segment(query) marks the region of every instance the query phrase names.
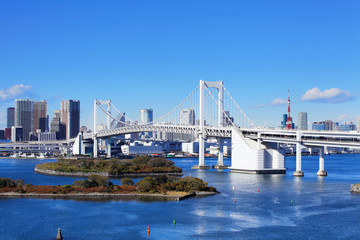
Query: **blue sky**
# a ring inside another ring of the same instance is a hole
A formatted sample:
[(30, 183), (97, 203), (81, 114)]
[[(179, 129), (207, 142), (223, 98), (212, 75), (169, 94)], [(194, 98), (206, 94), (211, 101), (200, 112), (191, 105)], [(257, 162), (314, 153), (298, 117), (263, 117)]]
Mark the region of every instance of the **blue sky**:
[(283, 103), (287, 96), (287, 89), (291, 88), (292, 113), (297, 124), (297, 112), (307, 111), (309, 121), (334, 120), (356, 120), (360, 115), (359, 104), (360, 82), (360, 1), (348, 1), (206, 1), (86, 1), (0, 1), (0, 128), (4, 128), (6, 123), (6, 108), (14, 105), (14, 98), (30, 98), (48, 101), (48, 111), (51, 118), (63, 99), (81, 99), (82, 125), (87, 123), (92, 110), (93, 99), (111, 99), (114, 104), (132, 118), (138, 118), (139, 108), (153, 108), (155, 117), (162, 115), (173, 108), (197, 86), (200, 79), (211, 81), (223, 80), (226, 87), (247, 115), (258, 125), (276, 126), (282, 119), (282, 115), (287, 109)]

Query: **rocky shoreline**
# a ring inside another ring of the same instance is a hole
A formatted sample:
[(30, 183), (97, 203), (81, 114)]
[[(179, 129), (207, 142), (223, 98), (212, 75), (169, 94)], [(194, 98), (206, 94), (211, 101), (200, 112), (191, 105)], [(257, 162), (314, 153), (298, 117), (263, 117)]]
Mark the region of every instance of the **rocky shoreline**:
[(83, 177), (87, 177), (93, 174), (96, 174), (102, 176), (114, 178), (122, 178), (124, 177), (135, 178), (150, 177), (164, 175), (177, 176), (181, 176), (184, 174), (180, 173), (169, 172), (157, 173), (132, 173), (116, 175), (110, 175), (109, 173), (103, 172), (63, 172), (51, 170), (44, 169), (40, 169), (35, 167), (34, 172), (42, 174), (50, 175), (63, 176), (72, 176)]

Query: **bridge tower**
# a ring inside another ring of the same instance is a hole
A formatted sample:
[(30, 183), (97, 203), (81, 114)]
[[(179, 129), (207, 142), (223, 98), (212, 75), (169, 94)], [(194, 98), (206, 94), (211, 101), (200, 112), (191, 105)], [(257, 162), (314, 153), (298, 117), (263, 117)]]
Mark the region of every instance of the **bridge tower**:
[[(199, 109), (199, 131), (198, 135), (199, 143), (199, 165), (192, 168), (196, 169), (208, 169), (211, 167), (205, 165), (205, 155), (204, 151), (205, 149), (204, 142), (207, 136), (204, 127), (204, 102), (205, 98), (204, 96), (205, 88), (214, 88), (218, 89), (218, 127), (222, 127), (224, 122), (223, 105), (223, 92), (224, 90), (223, 85), (223, 81), (218, 81), (212, 82), (200, 80)], [(224, 167), (223, 160), (223, 140), (219, 136), (218, 141), (219, 146), (218, 161), (217, 165), (219, 168)]]
[[(94, 139), (93, 156), (94, 158), (98, 156), (98, 146), (97, 131), (97, 107), (100, 105), (106, 105), (107, 107), (106, 112), (107, 110), (107, 119), (106, 128), (109, 129), (110, 129), (111, 121), (111, 100), (100, 100), (94, 99)], [(111, 146), (109, 140), (106, 140), (107, 152), (107, 157), (111, 158)]]

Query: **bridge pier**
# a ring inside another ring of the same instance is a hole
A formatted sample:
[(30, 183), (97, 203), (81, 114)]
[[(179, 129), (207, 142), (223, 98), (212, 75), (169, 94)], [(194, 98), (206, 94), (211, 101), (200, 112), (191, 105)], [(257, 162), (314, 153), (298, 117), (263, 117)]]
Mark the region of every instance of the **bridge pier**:
[(214, 168), (219, 169), (226, 169), (229, 167), (226, 165), (224, 165), (223, 158), (224, 154), (223, 151), (223, 138), (220, 138), (219, 136), (218, 140), (218, 144), (219, 148), (218, 153), (218, 158), (217, 165), (214, 166)]
[(98, 156), (98, 141), (97, 137), (94, 137), (93, 150), (93, 158), (97, 158)]
[(301, 168), (302, 163), (301, 162), (301, 134), (298, 130), (298, 132), (296, 132), (296, 141), (297, 139), (296, 148), (296, 170), (293, 175), (294, 176), (299, 177), (303, 177), (304, 175)]
[(322, 147), (320, 148), (319, 149), (319, 171), (317, 172), (317, 176), (327, 176), (327, 172), (324, 169), (324, 148)]
[(111, 143), (110, 139), (108, 139), (106, 140), (107, 146), (107, 158), (111, 158)]

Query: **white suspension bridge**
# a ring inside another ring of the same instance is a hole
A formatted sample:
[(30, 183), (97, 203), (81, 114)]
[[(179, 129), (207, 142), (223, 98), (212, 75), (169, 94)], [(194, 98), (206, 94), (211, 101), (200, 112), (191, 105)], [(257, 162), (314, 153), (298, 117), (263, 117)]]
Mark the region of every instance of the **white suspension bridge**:
[[(111, 158), (111, 148), (108, 140), (112, 137), (126, 134), (147, 132), (191, 134), (196, 136), (199, 143), (199, 162), (195, 169), (209, 169), (205, 162), (205, 149), (204, 142), (210, 138), (216, 138), (218, 145), (218, 159), (216, 168), (225, 168), (223, 160), (223, 142), (225, 138), (231, 139), (231, 171), (251, 173), (285, 173), (285, 151), (280, 147), (281, 143), (296, 144), (296, 170), (293, 176), (303, 176), (301, 165), (301, 147), (319, 148), (319, 176), (327, 176), (324, 166), (324, 148), (328, 146), (335, 147), (343, 147), (360, 148), (360, 133), (293, 130), (271, 130), (257, 127), (242, 110), (224, 86), (222, 81), (212, 82), (200, 80), (200, 84), (176, 107), (161, 117), (151, 122), (144, 123), (133, 120), (120, 111), (112, 104), (111, 100), (94, 100), (93, 119), (94, 130), (90, 133), (80, 133), (76, 139), (70, 139), (65, 145), (73, 142), (73, 154), (85, 154), (85, 142), (93, 141), (93, 156), (97, 158), (99, 151), (99, 139), (107, 144), (107, 156)], [(185, 108), (199, 118), (196, 123), (184, 123), (181, 119), (181, 113)], [(106, 118), (106, 128), (98, 131), (97, 126), (99, 122), (98, 116), (101, 112)], [(117, 122), (119, 127), (111, 128), (111, 121)], [(112, 116), (112, 109), (114, 109), (117, 117)], [(29, 142), (30, 145), (43, 144), (38, 142), (34, 143)], [(0, 148), (8, 145), (1, 144)]]

